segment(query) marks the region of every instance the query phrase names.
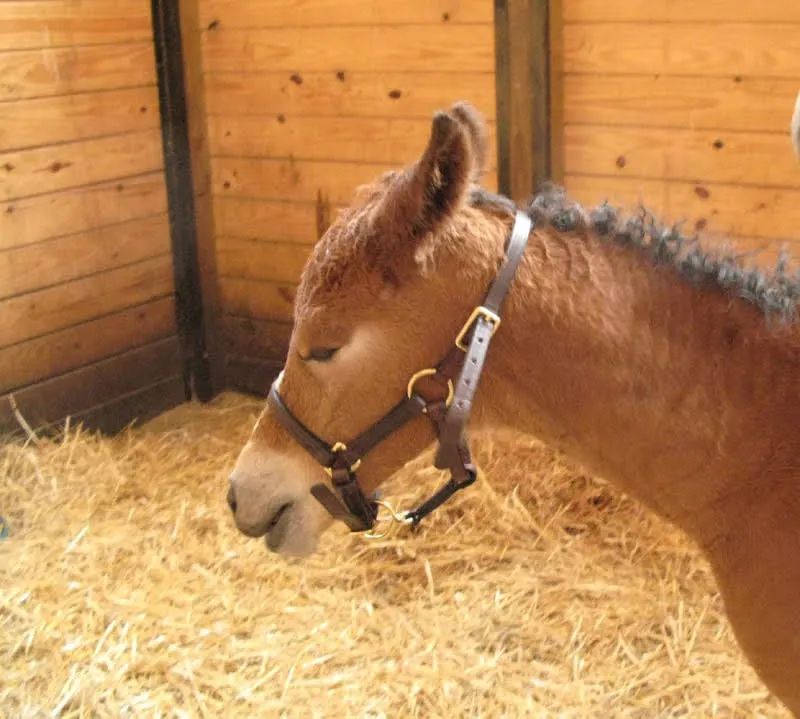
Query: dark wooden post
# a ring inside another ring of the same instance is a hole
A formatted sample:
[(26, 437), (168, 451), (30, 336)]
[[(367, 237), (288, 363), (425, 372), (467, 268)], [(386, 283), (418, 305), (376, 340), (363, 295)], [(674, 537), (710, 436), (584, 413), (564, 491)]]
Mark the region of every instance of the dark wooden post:
[(560, 111), (554, 104), (554, 76), (557, 82), (560, 59), (560, 0), (495, 0), (498, 174), (499, 190), (518, 201), (529, 199), (543, 180), (561, 181), (560, 142), (554, 136), (553, 129), (559, 121)]
[(205, 122), (196, 0), (152, 0), (152, 17), (158, 82), (166, 182), (172, 244), (178, 332), (183, 352), (187, 399), (194, 396), (205, 402), (223, 387), (223, 380), (219, 362), (221, 355), (216, 349), (216, 276), (208, 159), (205, 137)]

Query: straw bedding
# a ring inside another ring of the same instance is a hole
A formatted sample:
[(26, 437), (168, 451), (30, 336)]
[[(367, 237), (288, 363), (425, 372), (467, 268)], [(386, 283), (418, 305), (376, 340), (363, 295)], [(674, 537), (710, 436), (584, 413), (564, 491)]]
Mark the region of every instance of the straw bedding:
[[(302, 562), (279, 559), (235, 531), (224, 500), (226, 475), (262, 404), (256, 400), (226, 393), (210, 406), (185, 405), (136, 430), (106, 440), (71, 428), (58, 440), (7, 444), (0, 448), (0, 513), (9, 521), (9, 536), (0, 543), (0, 706), (4, 716), (357, 717), (622, 717), (788, 717), (766, 692), (736, 647), (707, 566), (685, 539), (614, 489), (583, 474), (535, 442), (499, 435), (475, 437), (475, 452), (487, 475), (428, 519), (417, 535), (401, 534), (376, 545), (332, 529), (316, 558)], [(442, 480), (424, 456), (404, 470), (389, 487), (390, 497), (405, 507)]]

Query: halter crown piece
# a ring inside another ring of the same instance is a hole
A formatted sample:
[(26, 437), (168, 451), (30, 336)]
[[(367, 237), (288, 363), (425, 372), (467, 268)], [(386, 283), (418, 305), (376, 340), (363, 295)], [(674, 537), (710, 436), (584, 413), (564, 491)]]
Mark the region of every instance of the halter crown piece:
[[(481, 305), (475, 308), (457, 336), (453, 347), (436, 367), (419, 371), (409, 379), (405, 397), (379, 420), (347, 444), (340, 442), (328, 445), (298, 420), (285, 404), (279, 393), (280, 375), (272, 385), (267, 400), (276, 418), (289, 433), (329, 474), (332, 486), (322, 482), (314, 485), (310, 491), (334, 519), (344, 522), (353, 532), (363, 532), (372, 537), (380, 537), (386, 534), (370, 533), (378, 520), (381, 505), (390, 511), (389, 520), (415, 525), (458, 491), (474, 483), (478, 472), (473, 464), (465, 432), (466, 424), (491, 340), (501, 321), (500, 309), (509, 290), (533, 227), (532, 218), (517, 210), (503, 262)], [(431, 420), (439, 444), (434, 463), (435, 468), (450, 470), (450, 479), (418, 508), (399, 514), (375, 495), (367, 497), (358, 484), (356, 472), (365, 454), (412, 419), (423, 414)], [(428, 400), (416, 391), (416, 384), (424, 376), (445, 384), (448, 391), (445, 399)], [(454, 377), (460, 366), (460, 371), (455, 382)]]

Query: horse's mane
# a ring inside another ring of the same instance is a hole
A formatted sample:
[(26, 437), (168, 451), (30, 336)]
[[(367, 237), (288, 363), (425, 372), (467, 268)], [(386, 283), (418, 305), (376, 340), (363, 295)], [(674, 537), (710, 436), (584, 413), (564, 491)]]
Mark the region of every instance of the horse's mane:
[(792, 274), (788, 270), (790, 259), (788, 252), (781, 252), (774, 270), (745, 266), (743, 259), (754, 252), (737, 253), (729, 247), (704, 248), (697, 235), (689, 237), (682, 235), (677, 224), (670, 226), (661, 223), (643, 206), (626, 218), (607, 202), (588, 210), (570, 198), (562, 188), (548, 185), (542, 188), (523, 208), (533, 219), (538, 227), (551, 227), (559, 232), (588, 232), (621, 245), (637, 248), (658, 265), (670, 265), (685, 279), (696, 286), (715, 287), (721, 291), (730, 292), (758, 307), (767, 318), (785, 324), (797, 322), (800, 299), (800, 268)]

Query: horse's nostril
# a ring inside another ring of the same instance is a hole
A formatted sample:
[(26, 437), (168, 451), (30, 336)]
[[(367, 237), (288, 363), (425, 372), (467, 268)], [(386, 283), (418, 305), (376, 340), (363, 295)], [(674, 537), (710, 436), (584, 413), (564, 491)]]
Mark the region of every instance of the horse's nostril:
[(280, 507), (277, 511), (273, 516), (269, 522), (266, 529), (267, 532), (271, 531), (277, 524), (280, 520), (283, 515), (291, 508), (292, 504), (293, 503), (289, 502)]
[(227, 494), (227, 501), (228, 505), (233, 513), (236, 514), (237, 505), (234, 488), (231, 482)]

